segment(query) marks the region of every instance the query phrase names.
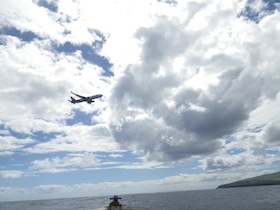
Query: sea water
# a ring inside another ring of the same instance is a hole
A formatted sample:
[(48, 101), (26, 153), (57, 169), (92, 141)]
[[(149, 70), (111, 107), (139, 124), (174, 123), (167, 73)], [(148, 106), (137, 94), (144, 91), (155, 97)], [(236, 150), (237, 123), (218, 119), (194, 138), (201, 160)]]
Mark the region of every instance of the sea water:
[[(186, 210), (190, 209), (199, 210), (275, 210), (280, 209), (280, 186), (265, 186), (253, 187), (233, 188), (221, 189), (203, 190), (176, 192), (160, 193), (135, 194), (131, 195), (118, 195), (123, 198), (120, 200), (122, 204), (129, 206), (134, 206), (147, 208), (157, 210)], [(102, 197), (71, 198), (63, 199), (40, 200), (30, 201), (0, 202), (0, 209), (7, 210), (91, 210), (106, 207), (110, 202), (109, 197)]]

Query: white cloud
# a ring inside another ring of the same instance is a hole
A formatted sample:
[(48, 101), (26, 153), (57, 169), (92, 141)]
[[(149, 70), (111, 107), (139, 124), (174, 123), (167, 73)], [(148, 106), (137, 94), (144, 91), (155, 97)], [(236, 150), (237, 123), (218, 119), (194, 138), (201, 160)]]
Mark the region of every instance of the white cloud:
[(16, 138), (12, 136), (0, 136), (0, 154), (1, 154), (5, 155), (8, 151), (9, 155), (10, 153), (14, 153), (21, 149), (22, 149), (26, 147), (35, 143), (36, 143), (36, 141), (32, 139), (28, 138), (21, 138), (23, 139)]
[(7, 130), (0, 130), (0, 135), (2, 136), (6, 136), (10, 135), (10, 132)]
[(24, 172), (16, 170), (2, 170), (4, 171), (0, 171), (0, 177), (1, 177), (5, 179), (12, 179), (21, 178), (23, 176)]
[(71, 171), (79, 169), (91, 168), (95, 168), (100, 165), (99, 160), (93, 153), (79, 154), (74, 154), (76, 153), (69, 155), (62, 158), (57, 157), (50, 159), (49, 158), (42, 160), (35, 160), (31, 162), (31, 164), (30, 169), (36, 173), (54, 173)]
[(91, 126), (84, 125), (80, 124), (75, 124), (77, 125), (61, 127), (62, 133), (57, 135), (53, 138), (48, 141), (39, 143), (29, 148), (27, 148), (24, 150), (33, 153), (43, 153), (64, 151), (69, 152), (114, 152), (121, 151), (116, 143), (112, 137), (110, 131), (106, 125), (99, 124)]
[(280, 124), (278, 120), (274, 120), (276, 121), (271, 121), (270, 123), (266, 125), (261, 134), (260, 138), (261, 138), (268, 143), (277, 144), (275, 145), (279, 144), (280, 140)]
[(60, 17), (42, 7), (38, 7), (33, 1), (25, 0), (20, 2), (4, 0), (2, 3), (2, 8), (0, 12), (0, 25), (6, 27), (14, 26), (22, 31), (31, 31), (37, 34), (41, 37), (45, 38), (49, 38), (59, 40), (61, 39), (64, 29), (56, 20)]
[(124, 156), (121, 154), (117, 154), (113, 153), (108, 156), (114, 158), (120, 158)]
[[(141, 61), (127, 67), (115, 85), (111, 99), (112, 117), (111, 127), (117, 140), (124, 148), (135, 150), (141, 155), (146, 154), (149, 158), (159, 160), (176, 160), (188, 157), (192, 155), (199, 155), (216, 152), (220, 147), (220, 139), (235, 132), (239, 129), (246, 129), (242, 125), (249, 119), (249, 115), (259, 104), (261, 98), (270, 97), (263, 85), (265, 83), (276, 84), (276, 82), (271, 83), (272, 76), (265, 77), (270, 71), (276, 73), (277, 69), (273, 62), (269, 65), (266, 60), (267, 56), (266, 51), (263, 47), (264, 42), (268, 37), (266, 32), (261, 33), (266, 24), (262, 23), (258, 25), (236, 18), (236, 12), (228, 12), (232, 8), (227, 5), (208, 4), (187, 23), (178, 20), (161, 16), (157, 17), (153, 26), (140, 28), (135, 37), (142, 40), (142, 51), (140, 55)], [(204, 76), (194, 83), (200, 88), (187, 84), (196, 78), (199, 74)], [(184, 64), (178, 68), (178, 64), (172, 64), (177, 57), (184, 58), (180, 62)], [(141, 113), (146, 113), (149, 117), (137, 121), (136, 117)], [(204, 112), (194, 109), (194, 105), (203, 108)], [(273, 34), (277, 34), (277, 31), (269, 27), (269, 31)], [(279, 88), (275, 87), (271, 93), (275, 95)], [(195, 22), (201, 27), (197, 29), (192, 26)], [(194, 76), (190, 77), (189, 71), (193, 71)], [(201, 17), (206, 25), (201, 24)], [(266, 67), (267, 71), (262, 68), (265, 63)], [(177, 139), (172, 142), (170, 138)], [(277, 60), (273, 57), (269, 60)], [(278, 80), (277, 76), (273, 78)]]

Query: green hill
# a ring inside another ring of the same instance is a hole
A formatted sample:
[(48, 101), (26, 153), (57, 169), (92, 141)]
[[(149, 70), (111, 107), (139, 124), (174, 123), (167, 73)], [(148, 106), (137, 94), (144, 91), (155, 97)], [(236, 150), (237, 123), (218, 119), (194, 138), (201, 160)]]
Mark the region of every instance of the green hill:
[(275, 172), (277, 173), (268, 174), (255, 177), (242, 180), (227, 184), (223, 185), (221, 185), (217, 188), (223, 188), (240, 187), (256, 186), (271, 185), (280, 185), (280, 172)]

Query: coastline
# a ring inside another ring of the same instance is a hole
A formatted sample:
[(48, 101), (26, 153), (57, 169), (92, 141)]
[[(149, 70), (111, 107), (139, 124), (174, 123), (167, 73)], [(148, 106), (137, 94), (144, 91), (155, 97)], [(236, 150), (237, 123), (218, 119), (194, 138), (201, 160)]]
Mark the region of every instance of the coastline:
[(258, 186), (273, 185), (280, 185), (280, 172), (276, 172), (276, 173), (267, 174), (250, 178), (226, 184), (218, 186), (217, 189), (225, 188), (242, 187)]

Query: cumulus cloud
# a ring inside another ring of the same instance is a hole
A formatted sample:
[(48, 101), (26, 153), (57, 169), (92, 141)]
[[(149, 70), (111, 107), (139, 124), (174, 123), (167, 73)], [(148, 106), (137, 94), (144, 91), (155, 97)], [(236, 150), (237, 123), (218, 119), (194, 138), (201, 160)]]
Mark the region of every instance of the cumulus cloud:
[[(201, 166), (203, 170), (212, 171), (216, 171), (237, 170), (247, 170), (250, 168), (257, 168), (257, 166), (259, 166), (267, 164), (269, 165), (271, 163), (268, 159), (264, 159), (264, 156), (260, 155), (256, 155), (248, 154), (245, 152), (240, 153), (242, 154), (236, 155), (232, 154), (230, 155), (226, 155), (218, 156), (211, 158), (206, 158), (200, 161), (202, 162)], [(246, 169), (242, 168), (246, 165)]]
[(32, 153), (37, 153), (60, 152), (58, 151), (65, 152), (109, 152), (120, 151), (118, 144), (112, 139), (111, 133), (107, 126), (103, 124), (93, 125), (95, 126), (90, 126), (79, 124), (73, 126), (69, 126), (61, 127), (61, 131), (64, 133), (55, 133), (55, 136), (47, 141), (43, 142), (39, 142), (31, 147), (23, 149), (24, 151)]
[(18, 139), (18, 138), (11, 136), (0, 136), (0, 156), (1, 154), (3, 155), (8, 154), (12, 154), (22, 149), (27, 147), (28, 146), (32, 145), (38, 141), (28, 138)]
[(92, 153), (82, 154), (74, 154), (76, 153), (69, 155), (62, 158), (57, 157), (49, 159), (49, 158), (42, 160), (35, 160), (31, 162), (31, 166), (30, 169), (34, 171), (36, 173), (52, 173), (65, 172), (69, 171), (76, 170), (79, 168), (83, 168), (81, 169), (88, 168), (96, 167), (99, 165), (99, 161), (97, 157)]
[[(269, 97), (265, 86), (273, 77), (266, 77), (269, 71), (276, 72), (278, 68), (274, 64), (264, 67), (267, 63), (267, 56), (263, 44), (263, 35), (268, 41), (267, 32), (262, 32), (263, 28), (267, 27), (265, 18), (258, 26), (237, 18), (235, 13), (226, 13), (231, 8), (220, 5), (221, 11), (213, 13), (214, 5), (204, 5), (205, 10), (202, 10), (191, 18), (187, 23), (175, 18), (169, 18), (162, 16), (158, 16), (153, 26), (140, 28), (135, 35), (142, 43), (141, 62), (127, 67), (115, 85), (111, 99), (112, 117), (111, 127), (116, 140), (127, 149), (132, 149), (140, 154), (152, 159), (163, 160), (178, 160), (194, 155), (208, 154), (217, 151), (221, 146), (220, 140), (225, 136), (234, 133), (249, 119), (249, 114), (257, 108), (264, 97)], [(195, 22), (198, 24), (207, 18), (204, 27), (195, 28), (189, 26)], [(181, 65), (175, 62), (177, 58), (181, 58)], [(195, 80), (196, 86), (189, 85)], [(273, 15), (266, 18), (272, 18)]]
[(279, 144), (280, 140), (280, 126), (278, 121), (273, 121), (265, 127), (262, 132), (261, 137), (263, 140), (268, 142), (269, 143), (275, 144)]

